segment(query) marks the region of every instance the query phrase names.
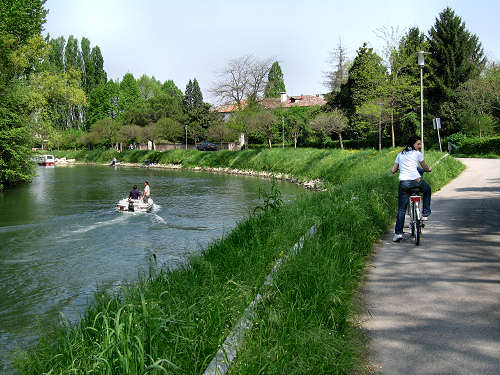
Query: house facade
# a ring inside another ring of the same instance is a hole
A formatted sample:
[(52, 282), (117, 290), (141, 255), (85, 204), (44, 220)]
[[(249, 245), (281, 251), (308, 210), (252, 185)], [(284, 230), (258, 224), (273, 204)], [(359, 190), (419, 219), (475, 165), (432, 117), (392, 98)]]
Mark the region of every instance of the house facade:
[[(281, 93), (280, 98), (265, 98), (257, 100), (264, 109), (272, 110), (270, 109), (298, 107), (307, 107), (319, 105), (320, 106), (325, 105), (327, 102), (321, 94), (313, 95), (289, 96), (285, 93)], [(217, 111), (223, 115), (224, 122), (228, 120), (232, 114), (238, 110), (237, 104), (231, 104), (218, 107)], [(240, 105), (241, 109), (245, 108), (247, 104), (247, 100), (243, 100)]]

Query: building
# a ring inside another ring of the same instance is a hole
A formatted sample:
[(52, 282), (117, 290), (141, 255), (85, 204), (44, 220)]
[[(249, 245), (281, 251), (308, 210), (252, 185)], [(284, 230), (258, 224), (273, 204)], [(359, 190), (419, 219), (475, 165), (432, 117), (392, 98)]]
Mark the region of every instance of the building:
[[(307, 107), (319, 105), (321, 106), (327, 103), (323, 96), (319, 94), (315, 95), (311, 95), (289, 96), (285, 93), (281, 93), (280, 98), (267, 98), (259, 99), (258, 102), (263, 108), (268, 110), (280, 108), (301, 107)], [(219, 113), (223, 114), (224, 121), (226, 121), (230, 118), (231, 114), (237, 111), (237, 104), (231, 104), (218, 107), (217, 109)], [(241, 109), (246, 108), (247, 101), (243, 100), (240, 105)]]

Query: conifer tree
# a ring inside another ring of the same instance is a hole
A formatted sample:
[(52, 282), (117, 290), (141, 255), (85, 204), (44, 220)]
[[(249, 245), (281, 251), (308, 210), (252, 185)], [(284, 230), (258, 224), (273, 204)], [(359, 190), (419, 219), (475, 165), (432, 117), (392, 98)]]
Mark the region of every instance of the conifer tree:
[(452, 9), (448, 7), (441, 12), (429, 32), (429, 51), (431, 54), (429, 65), (433, 87), (429, 93), (433, 108), (436, 111), (443, 102), (453, 100), (455, 90), (463, 83), (472, 78), (477, 77), (484, 67), (486, 62), (481, 44), (478, 37), (467, 30), (465, 24), (460, 17), (456, 15)]
[(193, 108), (197, 108), (202, 106), (203, 104), (203, 96), (201, 90), (197, 81), (194, 77), (192, 84), (192, 86)]
[(185, 90), (183, 102), (185, 110), (188, 111), (192, 110), (194, 106), (193, 105), (193, 93), (192, 95), (193, 88), (193, 84), (191, 80), (189, 80), (186, 86), (186, 90)]
[(264, 96), (269, 98), (274, 97), (279, 97), (281, 92), (285, 92), (286, 91), (281, 68), (277, 60), (272, 65), (269, 71), (268, 76), (268, 81), (265, 88), (264, 92)]

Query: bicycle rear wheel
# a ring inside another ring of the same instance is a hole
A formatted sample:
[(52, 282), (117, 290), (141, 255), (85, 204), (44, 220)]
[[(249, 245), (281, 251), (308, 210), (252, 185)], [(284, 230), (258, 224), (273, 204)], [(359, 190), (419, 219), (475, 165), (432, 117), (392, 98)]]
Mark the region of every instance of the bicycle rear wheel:
[(420, 244), (421, 230), (421, 221), (419, 217), (420, 217), (418, 210), (419, 210), (419, 206), (417, 202), (416, 201), (413, 205), (413, 219), (412, 232), (414, 235), (416, 247)]

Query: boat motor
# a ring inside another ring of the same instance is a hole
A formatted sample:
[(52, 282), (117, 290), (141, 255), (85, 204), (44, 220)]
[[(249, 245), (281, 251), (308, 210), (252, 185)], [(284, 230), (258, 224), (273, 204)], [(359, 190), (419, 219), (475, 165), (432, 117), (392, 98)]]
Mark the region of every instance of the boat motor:
[(131, 199), (128, 204), (128, 210), (133, 212), (135, 211), (134, 207), (134, 203)]

